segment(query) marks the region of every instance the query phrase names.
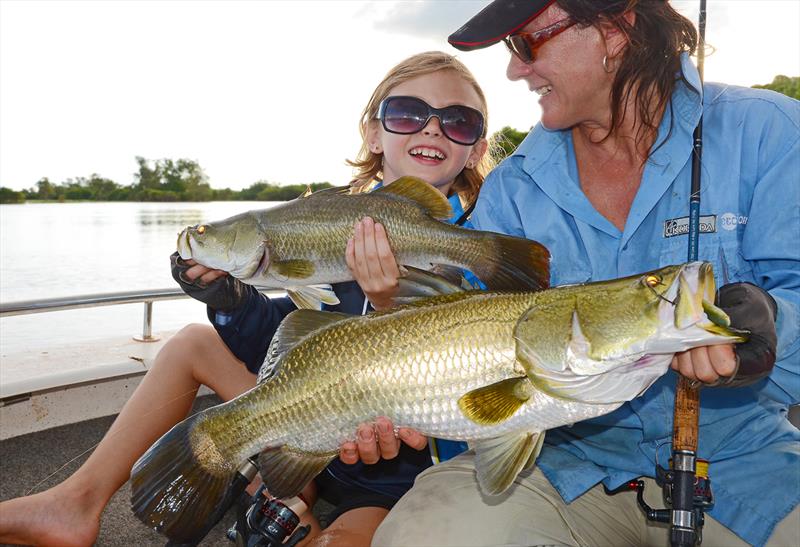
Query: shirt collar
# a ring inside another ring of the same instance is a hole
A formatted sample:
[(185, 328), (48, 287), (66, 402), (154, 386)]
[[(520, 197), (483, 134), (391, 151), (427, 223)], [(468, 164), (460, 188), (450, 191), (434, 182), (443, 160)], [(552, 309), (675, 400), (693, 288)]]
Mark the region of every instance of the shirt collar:
[[(675, 178), (690, 156), (693, 132), (700, 118), (702, 111), (699, 73), (685, 52), (681, 57), (681, 72), (676, 75), (677, 83), (660, 123), (654, 152), (646, 165), (642, 180), (642, 185), (632, 208), (626, 231), (630, 235), (644, 215)], [(511, 156), (522, 156), (522, 169), (531, 176), (531, 181), (564, 209), (610, 235), (618, 236), (619, 232), (610, 222), (595, 211), (580, 188), (570, 130), (547, 130), (539, 122)]]

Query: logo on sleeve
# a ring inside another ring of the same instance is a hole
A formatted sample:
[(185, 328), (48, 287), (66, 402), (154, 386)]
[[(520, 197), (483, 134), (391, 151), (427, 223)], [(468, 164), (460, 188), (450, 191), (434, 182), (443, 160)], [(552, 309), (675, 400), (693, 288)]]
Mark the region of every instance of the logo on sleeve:
[[(689, 228), (689, 216), (676, 218), (664, 221), (664, 226), (663, 237), (666, 238), (688, 234)], [(717, 230), (716, 225), (717, 215), (706, 215), (699, 218), (699, 227), (700, 233), (715, 233)]]

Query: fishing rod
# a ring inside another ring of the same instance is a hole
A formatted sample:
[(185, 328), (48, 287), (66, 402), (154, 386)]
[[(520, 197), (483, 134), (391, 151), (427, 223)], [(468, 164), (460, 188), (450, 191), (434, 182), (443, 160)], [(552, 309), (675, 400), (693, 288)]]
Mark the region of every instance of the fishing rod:
[[(700, 540), (703, 523), (703, 503), (695, 504), (695, 484), (698, 460), (697, 455), (700, 401), (699, 387), (682, 375), (678, 378), (675, 395), (670, 480), (666, 481), (664, 487), (668, 492), (671, 500), (670, 539), (672, 547), (692, 547)], [(690, 196), (689, 201), (688, 261), (693, 262), (698, 259), (699, 225), (701, 193), (701, 180), (703, 132), (703, 111), (693, 135), (693, 149)], [(703, 93), (706, 14), (706, 0), (700, 0), (699, 23), (699, 40), (697, 58), (697, 68), (700, 80), (701, 110)], [(708, 489), (710, 499), (710, 481)]]
[[(670, 524), (670, 543), (672, 547), (693, 547), (702, 540), (702, 527), (704, 523), (704, 510), (713, 506), (711, 482), (708, 476), (708, 462), (697, 458), (699, 419), (699, 387), (683, 376), (679, 375), (676, 387), (674, 407), (671, 468), (666, 470), (656, 463), (656, 482), (663, 488), (666, 501), (671, 509), (653, 509), (644, 500), (644, 481), (634, 479), (614, 490), (604, 489), (609, 496), (626, 491), (637, 491), (637, 503), (650, 521)], [(701, 115), (693, 134), (693, 148), (689, 210), (688, 243), (688, 262), (697, 261), (700, 229), (700, 209), (703, 127), (702, 109)], [(704, 74), (705, 30), (706, 24), (706, 0), (700, 0), (697, 66), (700, 79), (701, 109)]]

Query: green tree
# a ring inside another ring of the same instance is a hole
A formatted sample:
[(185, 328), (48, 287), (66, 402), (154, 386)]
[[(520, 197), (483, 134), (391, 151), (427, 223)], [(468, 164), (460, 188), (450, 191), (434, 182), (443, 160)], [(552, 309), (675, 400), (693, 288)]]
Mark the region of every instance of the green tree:
[(36, 197), (43, 200), (54, 199), (57, 197), (57, 191), (55, 187), (49, 180), (47, 177), (44, 177), (36, 183)]
[(136, 199), (140, 199), (144, 201), (207, 201), (211, 199), (212, 192), (205, 173), (198, 163), (192, 160), (184, 159), (162, 159), (151, 162), (143, 157), (137, 156), (138, 172), (134, 174), (135, 180), (132, 193)]
[(753, 88), (768, 89), (775, 91), (796, 99), (800, 100), (800, 77), (788, 77), (784, 75), (777, 75), (771, 83), (763, 85), (754, 85)]
[(102, 201), (108, 201), (112, 200), (112, 196), (120, 187), (119, 185), (110, 179), (104, 178), (95, 173), (94, 172), (86, 182), (86, 185), (90, 191), (91, 199)]
[(20, 191), (16, 191), (6, 187), (0, 187), (0, 203), (5, 204), (25, 203), (25, 194)]
[(151, 168), (148, 160), (140, 156), (136, 156), (135, 159), (138, 165), (138, 171), (134, 175), (135, 182), (134, 186), (137, 190), (154, 189), (158, 189), (161, 184), (161, 175), (159, 166), (157, 162), (154, 167)]
[(91, 190), (88, 188), (86, 179), (82, 177), (78, 177), (75, 179), (68, 179), (57, 187), (59, 194), (59, 199), (78, 200), (88, 200), (92, 199)]
[(527, 136), (528, 132), (519, 131), (508, 126), (506, 126), (492, 135), (489, 140), (491, 144), (490, 149), (494, 160), (499, 163), (513, 152), (523, 140)]

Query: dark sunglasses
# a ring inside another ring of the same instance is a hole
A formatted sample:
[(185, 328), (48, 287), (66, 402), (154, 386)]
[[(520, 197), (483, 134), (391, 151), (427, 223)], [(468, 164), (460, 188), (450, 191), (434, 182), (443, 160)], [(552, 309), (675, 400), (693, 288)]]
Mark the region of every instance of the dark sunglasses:
[(483, 114), (478, 110), (462, 105), (453, 105), (435, 109), (419, 98), (408, 96), (392, 96), (385, 98), (380, 104), (376, 118), (381, 120), (383, 127), (387, 132), (398, 134), (411, 134), (419, 132), (427, 125), (432, 117), (438, 117), (439, 125), (444, 135), (453, 142), (463, 145), (473, 145), (483, 136), (484, 120)]
[(503, 39), (510, 52), (517, 56), (523, 63), (528, 64), (533, 63), (540, 48), (548, 41), (577, 23), (569, 18), (565, 18), (549, 26), (532, 33), (518, 33), (508, 36)]

